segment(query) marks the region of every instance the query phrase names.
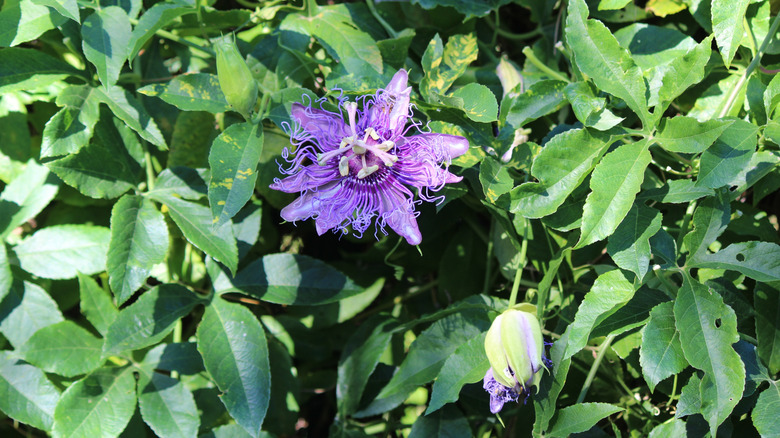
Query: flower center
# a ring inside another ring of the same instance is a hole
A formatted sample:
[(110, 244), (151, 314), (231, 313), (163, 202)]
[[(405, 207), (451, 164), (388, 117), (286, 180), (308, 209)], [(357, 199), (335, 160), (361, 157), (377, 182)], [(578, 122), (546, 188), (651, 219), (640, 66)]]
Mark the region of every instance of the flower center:
[(346, 176), (350, 174), (350, 169), (354, 170), (358, 179), (363, 179), (379, 170), (379, 162), (390, 168), (398, 160), (397, 156), (388, 152), (395, 147), (395, 142), (388, 140), (379, 142), (380, 138), (374, 127), (367, 128), (362, 139), (358, 135), (356, 127), (356, 119), (357, 103), (348, 101), (345, 105), (348, 115), (352, 135), (342, 139), (339, 148), (325, 153), (318, 154), (317, 159), (319, 165), (324, 166), (332, 158), (340, 156), (338, 167), (341, 176)]

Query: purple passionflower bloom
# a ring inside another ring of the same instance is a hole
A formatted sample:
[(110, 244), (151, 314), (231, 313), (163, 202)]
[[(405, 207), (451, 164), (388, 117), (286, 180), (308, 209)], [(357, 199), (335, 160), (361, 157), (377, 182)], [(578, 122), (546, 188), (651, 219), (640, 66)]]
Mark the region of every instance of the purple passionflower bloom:
[(420, 123), (411, 120), (410, 97), (412, 88), (407, 85), (408, 77), (406, 70), (399, 70), (387, 86), (373, 95), (361, 97), (362, 109), (358, 109), (358, 102), (339, 99), (339, 113), (296, 103), (292, 104), (293, 127), (285, 126), (294, 147), (292, 156), (286, 148), (282, 156), (291, 164), (289, 168), (280, 170), (288, 176), (274, 181), (270, 188), (290, 193), (301, 193), (300, 197), (281, 210), (282, 219), (293, 222), (314, 217), (317, 232), (321, 235), (331, 229), (346, 233), (349, 225), (360, 236), (373, 222), (384, 234), (386, 225), (406, 239), (409, 244), (416, 245), (423, 240), (417, 224), (415, 206), (422, 201), (415, 199), (414, 188), (421, 200), (430, 201), (438, 199), (430, 194), (439, 190), (447, 183), (459, 182), (462, 178), (449, 172), (447, 168), (452, 159), (465, 153), (470, 145), (465, 138), (453, 135), (419, 132)]

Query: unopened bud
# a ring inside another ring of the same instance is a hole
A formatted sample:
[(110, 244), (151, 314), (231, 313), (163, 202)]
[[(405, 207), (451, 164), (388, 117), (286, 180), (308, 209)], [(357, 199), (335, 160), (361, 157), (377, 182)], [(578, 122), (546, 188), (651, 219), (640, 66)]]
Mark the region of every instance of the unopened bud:
[(517, 401), (523, 393), (528, 393), (531, 387), (538, 385), (542, 375), (540, 371), (545, 368), (544, 343), (539, 322), (536, 316), (536, 307), (530, 304), (524, 303), (507, 310), (495, 319), (487, 333), (485, 341), (486, 354), (491, 366), (485, 377), (483, 386), (491, 394), (491, 412), (497, 413), (506, 401)]
[(217, 72), (221, 90), (225, 96), (227, 103), (235, 110), (243, 115), (245, 119), (249, 119), (257, 100), (258, 90), (257, 84), (248, 66), (239, 51), (232, 36), (227, 36), (218, 40), (215, 45), (217, 57)]

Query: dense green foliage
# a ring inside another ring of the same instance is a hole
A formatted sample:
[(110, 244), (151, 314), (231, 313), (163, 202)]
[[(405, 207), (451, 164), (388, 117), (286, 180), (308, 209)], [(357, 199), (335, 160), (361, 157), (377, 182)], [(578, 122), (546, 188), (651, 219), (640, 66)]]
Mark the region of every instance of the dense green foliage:
[[(775, 0), (413, 0), (406, 2), (317, 2), (178, 0), (6, 0), (0, 3), (0, 370), (0, 436), (109, 437), (322, 437), (618, 436), (627, 437), (780, 436), (780, 170), (780, 44)], [(415, 116), (431, 132), (465, 136), (472, 147), (448, 168), (464, 180), (441, 189), (442, 202), (416, 206), (423, 243), (413, 248), (392, 232), (317, 236), (313, 220), (285, 223), (278, 213), (297, 196), (270, 189), (290, 142), (291, 105), (324, 96), (332, 107), (339, 97), (368, 95), (385, 86), (399, 69), (408, 70)], [(482, 380), (490, 366), (483, 343), (492, 320), (511, 304), (535, 304), (553, 364), (525, 403), (507, 403), (498, 417), (492, 414)]]

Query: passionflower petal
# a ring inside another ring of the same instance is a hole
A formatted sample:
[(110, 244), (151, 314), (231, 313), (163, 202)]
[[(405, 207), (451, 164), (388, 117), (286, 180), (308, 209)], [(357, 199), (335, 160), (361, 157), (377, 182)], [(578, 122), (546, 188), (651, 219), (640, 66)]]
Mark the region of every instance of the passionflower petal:
[(347, 233), (349, 227), (360, 236), (373, 224), (386, 235), (388, 227), (406, 239), (409, 244), (416, 245), (423, 239), (417, 224), (415, 207), (419, 202), (441, 199), (434, 194), (448, 183), (458, 182), (462, 178), (449, 172), (447, 168), (452, 159), (464, 154), (469, 147), (468, 140), (459, 136), (421, 132), (420, 123), (411, 119), (410, 98), (412, 89), (408, 84), (408, 73), (400, 69), (384, 89), (380, 89), (374, 95), (359, 97), (356, 102), (340, 98), (337, 113), (323, 109), (322, 105), (294, 103), (291, 109), (293, 126), (285, 126), (294, 147), (283, 154), (290, 168), (282, 168), (285, 178), (275, 180), (271, 188), (287, 192), (300, 192), (300, 197), (282, 210), (282, 218), (292, 221), (314, 218), (318, 234), (331, 230)]

